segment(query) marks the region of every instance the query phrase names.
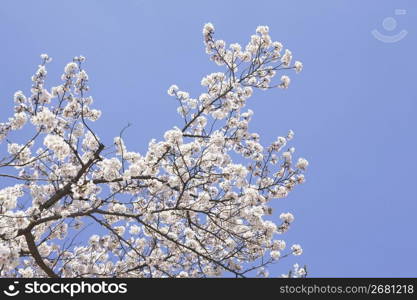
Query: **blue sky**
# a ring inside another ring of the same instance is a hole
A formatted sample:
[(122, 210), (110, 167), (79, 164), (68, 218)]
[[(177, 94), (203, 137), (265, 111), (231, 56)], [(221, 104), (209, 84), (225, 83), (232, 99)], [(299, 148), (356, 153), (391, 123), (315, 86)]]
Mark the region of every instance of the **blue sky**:
[[(203, 24), (210, 21), (216, 26), (216, 36), (230, 42), (245, 44), (258, 25), (268, 25), (273, 39), (278, 40), (293, 51), (294, 57), (304, 62), (304, 72), (293, 77), (290, 89), (255, 93), (248, 106), (256, 112), (250, 130), (261, 134), (263, 143), (267, 144), (290, 129), (297, 133), (293, 143), (299, 155), (308, 158), (310, 163), (306, 184), (298, 187), (286, 200), (276, 200), (276, 210), (291, 211), (297, 216), (294, 225), (286, 235), (286, 241), (302, 243), (305, 252), (297, 261), (308, 266), (311, 276), (342, 277), (364, 277), (417, 276), (417, 238), (417, 188), (415, 171), (417, 167), (416, 45), (417, 5), (416, 1), (333, 1), (327, 0), (259, 1), (140, 1), (74, 0), (70, 1), (40, 0), (36, 1), (2, 0), (0, 4), (0, 120), (5, 120), (11, 114), (13, 93), (20, 89), (28, 93), (30, 86), (30, 77), (35, 70), (41, 53), (47, 53), (55, 59), (49, 66), (49, 85), (57, 85), (64, 66), (74, 56), (82, 54), (87, 57), (86, 68), (90, 76), (91, 94), (104, 115), (94, 127), (105, 141), (110, 142), (129, 121), (134, 125), (126, 134), (128, 148), (144, 152), (150, 138), (160, 138), (166, 130), (179, 123), (175, 102), (165, 92), (173, 82), (194, 95), (201, 93), (200, 80), (204, 75), (221, 69), (209, 61), (204, 51), (201, 32)], [(403, 39), (394, 43), (382, 43), (370, 33), (373, 29), (392, 37), (405, 29), (408, 33)], [(295, 260), (291, 259), (273, 267), (271, 274), (278, 275), (286, 271)], [(406, 14), (395, 14), (396, 9), (406, 9)]]

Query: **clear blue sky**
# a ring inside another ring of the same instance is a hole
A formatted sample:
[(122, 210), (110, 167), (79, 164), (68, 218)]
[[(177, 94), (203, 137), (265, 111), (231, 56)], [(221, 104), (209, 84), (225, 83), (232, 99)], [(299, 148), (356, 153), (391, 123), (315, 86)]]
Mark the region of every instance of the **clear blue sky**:
[[(301, 242), (306, 253), (296, 260), (308, 266), (312, 276), (384, 276), (417, 276), (417, 175), (417, 118), (416, 89), (417, 2), (400, 0), (380, 1), (307, 1), (263, 1), (205, 1), (73, 0), (69, 1), (43, 0), (34, 1), (2, 0), (0, 4), (0, 119), (5, 120), (11, 113), (13, 93), (20, 88), (28, 93), (31, 76), (39, 62), (39, 54), (46, 52), (55, 59), (49, 66), (49, 86), (57, 84), (64, 65), (79, 53), (87, 57), (86, 65), (96, 106), (103, 110), (103, 118), (93, 126), (105, 141), (110, 141), (129, 120), (134, 126), (127, 132), (128, 148), (144, 152), (149, 139), (162, 137), (164, 131), (179, 123), (175, 102), (165, 92), (173, 82), (195, 95), (202, 91), (199, 85), (201, 76), (220, 69), (209, 61), (204, 52), (201, 31), (203, 24), (210, 21), (217, 27), (216, 36), (227, 41), (245, 43), (258, 25), (269, 25), (272, 37), (293, 51), (295, 58), (304, 62), (304, 72), (294, 77), (290, 89), (256, 93), (249, 105), (255, 112), (251, 130), (262, 134), (264, 145), (293, 128), (297, 135), (293, 142), (298, 154), (309, 159), (311, 166), (307, 174), (307, 184), (298, 187), (287, 199), (277, 201), (275, 207), (280, 210), (290, 210), (296, 215), (296, 223), (286, 235), (287, 242)], [(406, 29), (409, 35), (395, 43), (383, 43), (370, 34), (374, 28), (382, 34), (393, 36)], [(285, 272), (295, 259), (284, 261), (271, 271), (276, 275)], [(395, 9), (406, 9), (406, 14), (395, 15)]]

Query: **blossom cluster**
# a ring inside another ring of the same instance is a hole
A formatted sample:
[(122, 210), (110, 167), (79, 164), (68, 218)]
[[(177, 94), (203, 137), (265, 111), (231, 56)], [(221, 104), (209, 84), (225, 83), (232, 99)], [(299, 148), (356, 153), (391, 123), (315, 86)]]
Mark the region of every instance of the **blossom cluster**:
[[(0, 141), (7, 137), (8, 156), (0, 161), (0, 168), (11, 172), (8, 177), (21, 183), (0, 190), (0, 275), (14, 277), (211, 277), (229, 273), (239, 277), (252, 276), (255, 269), (259, 276), (268, 276), (267, 266), (292, 255), (299, 256), (304, 252), (300, 244), (288, 245), (283, 238), (296, 219), (291, 212), (283, 212), (276, 218), (273, 209), (273, 202), (286, 197), (298, 185), (305, 181), (304, 173), (310, 164), (303, 158), (294, 159), (295, 147), (288, 147), (295, 135), (291, 130), (268, 145), (261, 145), (260, 135), (248, 129), (255, 112), (245, 107), (257, 89), (288, 88), (291, 81), (286, 73), (293, 70), (298, 74), (304, 66), (298, 61), (292, 64), (293, 54), (280, 43), (271, 40), (268, 26), (259, 26), (245, 48), (236, 43), (227, 46), (225, 41), (214, 39), (214, 26), (209, 23), (202, 28), (206, 52), (215, 63), (227, 70), (209, 74), (201, 80), (202, 94), (194, 96), (172, 84), (167, 93), (178, 101), (178, 111), (185, 124), (165, 131), (162, 141), (151, 140), (145, 154), (129, 150), (121, 133), (110, 146), (105, 146), (90, 124), (100, 118), (101, 112), (92, 108), (93, 98), (89, 96), (88, 75), (84, 69), (85, 57), (79, 56), (65, 66), (60, 85), (46, 89), (47, 65), (52, 59), (45, 53), (32, 81), (31, 95), (26, 97), (22, 91), (14, 93), (15, 113), (6, 123), (0, 123)], [(33, 136), (24, 144), (10, 142), (11, 132), (23, 128), (28, 121), (32, 126)], [(79, 233), (91, 223), (100, 228), (86, 240)], [(305, 275), (305, 270), (298, 267), (292, 274), (301, 277)], [(285, 73), (276, 81), (277, 73)]]

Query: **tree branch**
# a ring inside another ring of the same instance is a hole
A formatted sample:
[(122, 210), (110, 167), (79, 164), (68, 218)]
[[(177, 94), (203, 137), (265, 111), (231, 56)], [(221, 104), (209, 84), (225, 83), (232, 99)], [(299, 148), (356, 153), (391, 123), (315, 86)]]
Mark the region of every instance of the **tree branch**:
[(51, 268), (46, 265), (38, 250), (34, 240), (34, 237), (30, 231), (26, 231), (24, 234), (29, 250), (30, 253), (40, 268), (51, 278), (58, 278), (60, 277), (56, 274), (54, 272)]

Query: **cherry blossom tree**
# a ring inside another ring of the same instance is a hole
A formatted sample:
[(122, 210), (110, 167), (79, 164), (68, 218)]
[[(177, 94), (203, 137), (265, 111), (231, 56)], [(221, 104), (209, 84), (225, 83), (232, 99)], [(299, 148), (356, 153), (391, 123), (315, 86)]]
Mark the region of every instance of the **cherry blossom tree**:
[[(224, 72), (212, 73), (200, 80), (205, 91), (195, 98), (175, 85), (168, 88), (168, 94), (178, 102), (178, 111), (184, 123), (167, 131), (161, 141), (152, 140), (145, 155), (127, 148), (121, 132), (112, 145), (105, 145), (91, 124), (99, 119), (101, 112), (92, 108), (93, 98), (88, 95), (88, 76), (84, 68), (85, 57), (76, 57), (65, 66), (61, 85), (48, 89), (44, 86), (47, 75), (46, 65), (52, 60), (46, 53), (41, 56), (42, 61), (32, 79), (30, 97), (18, 90), (14, 96), (14, 115), (0, 125), (0, 138), (4, 155), (0, 159), (0, 277), (159, 277), (268, 276), (268, 267), (291, 255), (300, 256), (303, 251), (299, 244), (288, 246), (281, 236), (287, 232), (295, 218), (290, 212), (273, 213), (270, 203), (284, 197), (297, 185), (304, 182), (304, 174), (309, 162), (301, 157), (293, 163), (294, 148), (286, 145), (295, 136), (292, 131), (265, 147), (260, 144), (260, 135), (249, 132), (249, 124), (254, 112), (244, 107), (254, 90), (287, 89), (291, 80), (285, 73), (275, 82), (276, 73), (301, 72), (303, 65), (297, 61), (292, 65), (292, 51), (284, 50), (282, 44), (271, 40), (267, 26), (259, 26), (244, 49), (236, 43), (227, 47), (225, 41), (214, 38), (214, 26), (208, 22), (203, 30), (205, 48), (212, 61), (224, 68)], [(22, 143), (12, 142), (13, 132), (25, 128), (26, 141)], [(297, 266), (285, 276), (302, 277), (306, 275), (306, 269)]]

